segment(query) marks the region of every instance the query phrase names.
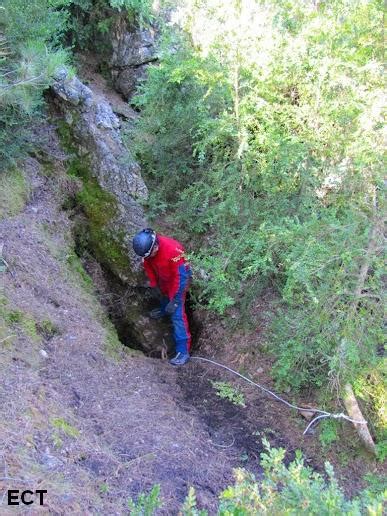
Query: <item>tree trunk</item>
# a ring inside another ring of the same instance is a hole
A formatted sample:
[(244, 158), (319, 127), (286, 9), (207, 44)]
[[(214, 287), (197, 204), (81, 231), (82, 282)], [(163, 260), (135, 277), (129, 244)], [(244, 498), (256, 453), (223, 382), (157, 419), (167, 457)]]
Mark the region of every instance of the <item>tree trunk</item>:
[[(363, 262), (360, 269), (356, 286), (354, 293), (354, 298), (349, 310), (348, 317), (352, 318), (356, 316), (356, 312), (359, 304), (368, 274), (370, 265), (377, 246), (377, 239), (380, 227), (380, 221), (377, 216), (376, 193), (375, 191), (374, 204), (374, 211), (373, 222), (368, 243)], [(347, 383), (344, 388), (343, 400), (348, 413), (352, 420), (365, 421), (355, 396), (351, 385)], [(373, 454), (376, 454), (375, 444), (366, 424), (353, 423), (360, 438), (367, 450)], [(345, 340), (342, 338), (342, 345), (344, 346)]]
[[(359, 406), (350, 384), (349, 383), (345, 385), (344, 392), (344, 403), (349, 416), (353, 419), (359, 421), (365, 421), (365, 420)], [(353, 423), (361, 440), (367, 450), (371, 453), (375, 455), (376, 453), (376, 449), (375, 444), (369, 431), (367, 424)]]

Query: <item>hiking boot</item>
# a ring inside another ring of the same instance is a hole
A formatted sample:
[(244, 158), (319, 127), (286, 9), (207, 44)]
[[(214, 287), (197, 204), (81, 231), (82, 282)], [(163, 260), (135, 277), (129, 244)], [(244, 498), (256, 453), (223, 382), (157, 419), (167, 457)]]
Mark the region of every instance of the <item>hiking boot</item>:
[(191, 356), (187, 353), (184, 353), (178, 352), (175, 357), (170, 360), (169, 361), (170, 364), (177, 366), (183, 365), (189, 361), (190, 357)]

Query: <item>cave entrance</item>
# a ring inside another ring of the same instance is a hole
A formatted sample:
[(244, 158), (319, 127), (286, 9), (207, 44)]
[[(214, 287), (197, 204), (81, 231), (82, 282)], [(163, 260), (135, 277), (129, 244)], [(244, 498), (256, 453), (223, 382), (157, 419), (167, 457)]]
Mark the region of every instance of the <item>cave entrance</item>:
[[(75, 251), (81, 260), (85, 270), (91, 278), (98, 297), (102, 306), (115, 328), (119, 339), (124, 346), (140, 350), (149, 357), (158, 358), (165, 358), (174, 354), (175, 348), (172, 322), (168, 316), (156, 321), (149, 318), (149, 312), (159, 306), (160, 298), (155, 294), (155, 289), (143, 287), (131, 287), (124, 283), (106, 267), (100, 263), (89, 250), (76, 246)], [(201, 325), (195, 314), (192, 298), (188, 291), (186, 303), (187, 316), (192, 337), (192, 349), (196, 349), (201, 329)]]

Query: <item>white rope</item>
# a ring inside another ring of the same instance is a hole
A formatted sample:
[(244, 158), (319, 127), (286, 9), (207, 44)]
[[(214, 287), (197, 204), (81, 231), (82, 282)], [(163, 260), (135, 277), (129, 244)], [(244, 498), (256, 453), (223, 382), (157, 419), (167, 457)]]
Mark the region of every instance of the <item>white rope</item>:
[(343, 413), (333, 414), (323, 410), (313, 408), (305, 407), (299, 407), (290, 403), (279, 396), (270, 390), (232, 369), (224, 365), (212, 360), (206, 358), (195, 356), (191, 356), (191, 360), (198, 360), (210, 363), (227, 370), (237, 376), (241, 378), (277, 399), (289, 407), (294, 409), (298, 411), (306, 411), (320, 414), (314, 418), (308, 425), (303, 434), (304, 436), (312, 426), (319, 420), (324, 418), (331, 417), (335, 419), (345, 419), (353, 423), (358, 424), (367, 424), (367, 420), (356, 420), (352, 419)]

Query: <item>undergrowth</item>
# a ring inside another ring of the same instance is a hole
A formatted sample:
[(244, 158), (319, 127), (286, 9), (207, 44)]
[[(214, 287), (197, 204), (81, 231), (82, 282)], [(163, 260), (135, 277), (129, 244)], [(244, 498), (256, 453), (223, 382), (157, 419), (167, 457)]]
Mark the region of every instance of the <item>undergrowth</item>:
[(366, 404), (379, 445), (384, 448), (386, 425), (382, 407), (385, 403), (383, 312), (383, 289), (382, 224), (384, 204), (383, 183), (382, 91), (383, 87), (383, 11), (381, 1), (319, 2), (313, 9), (300, 0), (285, 2), (184, 1), (178, 9), (180, 28), (165, 26), (161, 39), (158, 66), (151, 67), (133, 102), (141, 112), (133, 136), (137, 155), (150, 186), (149, 212), (156, 224), (161, 216), (176, 229), (176, 236), (189, 244), (190, 257), (195, 273), (195, 301), (204, 308), (228, 316), (230, 306), (249, 308), (265, 284), (274, 288), (282, 300), (273, 321), (267, 347), (277, 358), (273, 372), (279, 388), (291, 388), (296, 392), (306, 388), (324, 391), (333, 405), (342, 397), (343, 387), (349, 382)]
[[(261, 464), (264, 473), (262, 478), (258, 482), (252, 474), (243, 469), (234, 470), (235, 484), (228, 487), (220, 494), (219, 499), (218, 516), (284, 514), (297, 516), (302, 515), (334, 516), (338, 514), (353, 516), (383, 516), (383, 503), (387, 501), (387, 492), (384, 486), (370, 477), (369, 480), (370, 488), (364, 491), (357, 497), (350, 500), (346, 498), (335, 477), (332, 466), (326, 461), (325, 466), (325, 477), (305, 465), (300, 451), (296, 451), (296, 459), (287, 465), (284, 464), (285, 450), (272, 448), (267, 440), (263, 440), (266, 451), (261, 454)], [(157, 509), (162, 506), (162, 501), (159, 495), (159, 486), (155, 485), (149, 494), (142, 493), (138, 498), (137, 503), (130, 499), (131, 514), (140, 515), (150, 515), (157, 514)], [(190, 487), (188, 495), (181, 509), (181, 515), (186, 516), (207, 516), (207, 511), (198, 508), (194, 488)]]

